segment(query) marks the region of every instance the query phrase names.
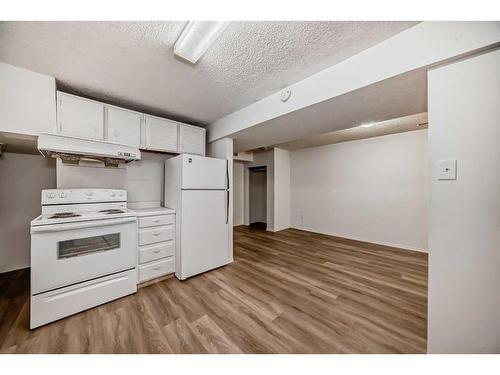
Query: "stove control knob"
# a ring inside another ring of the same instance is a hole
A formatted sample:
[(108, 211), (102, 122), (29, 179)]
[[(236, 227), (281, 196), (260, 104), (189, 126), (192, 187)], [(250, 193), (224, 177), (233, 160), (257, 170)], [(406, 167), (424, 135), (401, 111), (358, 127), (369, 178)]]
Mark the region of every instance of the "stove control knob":
[(119, 194), (120, 197), (124, 197), (122, 196), (124, 195), (122, 191), (120, 191)]
[(89, 197), (93, 196), (94, 192), (92, 190), (88, 190), (84, 193)]
[(53, 192), (49, 192), (45, 195), (50, 199), (55, 198), (55, 193)]
[(110, 191), (110, 195), (111, 197), (115, 197), (116, 193), (114, 191)]
[(60, 192), (59, 195), (60, 198), (66, 198), (67, 196), (68, 195), (64, 192)]

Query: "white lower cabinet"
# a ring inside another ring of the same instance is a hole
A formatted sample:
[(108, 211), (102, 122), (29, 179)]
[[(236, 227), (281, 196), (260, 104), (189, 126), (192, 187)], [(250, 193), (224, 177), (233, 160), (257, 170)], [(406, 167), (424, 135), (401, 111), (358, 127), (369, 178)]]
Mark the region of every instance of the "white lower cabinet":
[(169, 225), (156, 227), (142, 228), (139, 229), (139, 245), (141, 246), (161, 242), (172, 240), (174, 236), (174, 230), (173, 223)]
[(138, 219), (138, 276), (138, 283), (140, 283), (176, 272), (174, 259), (175, 247), (175, 214), (172, 210), (164, 208), (158, 208), (154, 209), (135, 209)]
[(175, 224), (175, 215), (171, 214), (173, 215), (156, 215), (143, 217), (139, 217), (138, 222), (139, 220), (139, 227), (141, 228), (152, 227), (162, 226), (171, 224)]
[(170, 274), (174, 272), (174, 261), (173, 257), (168, 257), (170, 258), (165, 258), (155, 261), (144, 264), (139, 266), (139, 282), (143, 282), (152, 279), (165, 275)]
[(173, 239), (162, 243), (144, 246), (139, 249), (139, 263), (142, 264), (163, 258), (173, 256), (175, 251), (175, 245)]

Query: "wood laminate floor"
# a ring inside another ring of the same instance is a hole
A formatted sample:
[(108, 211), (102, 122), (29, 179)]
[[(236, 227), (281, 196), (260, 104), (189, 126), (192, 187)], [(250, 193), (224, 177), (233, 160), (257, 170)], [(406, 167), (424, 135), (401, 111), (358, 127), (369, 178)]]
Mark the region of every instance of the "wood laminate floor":
[(29, 275), (26, 269), (0, 275), (0, 352), (7, 353), (424, 353), (426, 349), (427, 281), (427, 254), (407, 251), (291, 229), (273, 233), (249, 227), (236, 227), (234, 233), (234, 263), (182, 282), (173, 278), (142, 288), (135, 294), (33, 330), (29, 331)]

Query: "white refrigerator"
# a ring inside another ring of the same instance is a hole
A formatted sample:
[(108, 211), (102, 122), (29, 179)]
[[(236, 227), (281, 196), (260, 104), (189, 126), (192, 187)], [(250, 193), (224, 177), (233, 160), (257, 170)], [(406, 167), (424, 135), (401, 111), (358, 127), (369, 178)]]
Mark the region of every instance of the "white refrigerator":
[(229, 225), (229, 174), (227, 160), (187, 154), (182, 154), (165, 161), (165, 206), (174, 209), (176, 213), (176, 233), (175, 274), (178, 279), (183, 280), (187, 278), (227, 264), (233, 261), (232, 246), (230, 246)]

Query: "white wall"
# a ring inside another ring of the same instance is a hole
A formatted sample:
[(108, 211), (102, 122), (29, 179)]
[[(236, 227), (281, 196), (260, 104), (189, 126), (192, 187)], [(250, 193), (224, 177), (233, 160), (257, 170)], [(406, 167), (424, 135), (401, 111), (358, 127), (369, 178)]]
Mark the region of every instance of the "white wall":
[(103, 163), (93, 162), (83, 162), (76, 166), (62, 164), (61, 159), (57, 159), (57, 188), (105, 188), (126, 189), (128, 194), (128, 204), (132, 208), (142, 204), (147, 204), (153, 206), (159, 206), (163, 203), (164, 175), (164, 161), (172, 155), (147, 152), (141, 152), (142, 160), (125, 165), (121, 165), (117, 168), (105, 168)]
[(244, 225), (244, 165), (242, 162), (238, 162), (234, 161), (233, 164), (233, 226)]
[(291, 202), (290, 179), (290, 155), (289, 151), (277, 148), (275, 148), (274, 151), (274, 228), (276, 232), (290, 227), (290, 219), (291, 211), (290, 206)]
[[(431, 174), (430, 185), (429, 249), (428, 352), (433, 353), (500, 353), (500, 121), (500, 49), (492, 52), (431, 70), (428, 75), (428, 99), (430, 128), (429, 139), (430, 167)], [(444, 158), (457, 158), (457, 181), (438, 181), (436, 177), (436, 162)]]
[(415, 250), (427, 250), (427, 130), (416, 131), (304, 149), (291, 152), (291, 219), (292, 227), (322, 233)]
[(164, 162), (173, 155), (145, 152), (141, 151), (142, 158), (140, 161), (131, 163), (127, 165), (127, 183), (126, 187), (128, 195), (128, 203), (130, 207), (146, 202), (156, 205), (162, 205), (164, 201)]
[(249, 206), (250, 218), (249, 217), (250, 223), (267, 223), (267, 196), (266, 192), (267, 188), (267, 172), (262, 171), (258, 172), (250, 170), (249, 181), (250, 207)]
[(30, 267), (30, 221), (39, 215), (41, 211), (41, 189), (56, 188), (56, 174), (55, 163), (53, 159), (47, 159), (39, 155), (4, 153), (0, 160), (0, 273), (22, 268)]

